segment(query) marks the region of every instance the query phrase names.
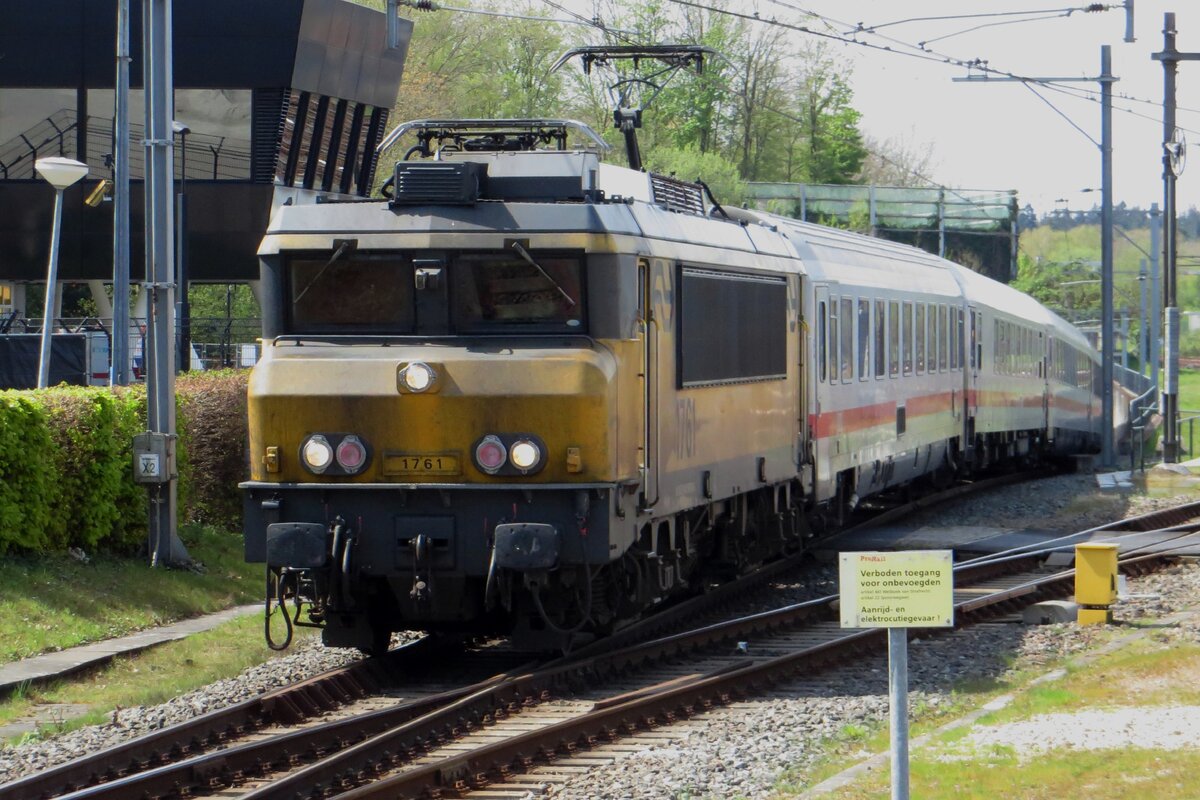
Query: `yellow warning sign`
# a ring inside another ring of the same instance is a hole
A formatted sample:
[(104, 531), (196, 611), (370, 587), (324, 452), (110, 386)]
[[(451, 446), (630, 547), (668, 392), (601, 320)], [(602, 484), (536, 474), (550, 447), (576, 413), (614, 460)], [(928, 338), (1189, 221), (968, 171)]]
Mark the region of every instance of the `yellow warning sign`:
[(887, 627), (953, 627), (953, 551), (937, 551), (853, 552), (840, 554), (839, 564), (841, 626), (852, 628)]

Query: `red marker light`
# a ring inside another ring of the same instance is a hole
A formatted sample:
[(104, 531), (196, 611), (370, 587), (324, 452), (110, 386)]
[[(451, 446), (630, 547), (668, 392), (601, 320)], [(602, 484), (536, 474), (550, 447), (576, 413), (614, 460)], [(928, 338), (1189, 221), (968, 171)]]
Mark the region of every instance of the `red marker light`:
[(356, 472), (364, 465), (366, 458), (366, 449), (356, 436), (346, 436), (338, 446), (336, 452), (336, 458), (340, 467), (347, 472)]
[(477, 446), (475, 452), (475, 459), (481, 470), (490, 473), (495, 473), (506, 463), (507, 455), (507, 450), (499, 438), (493, 435), (487, 435)]

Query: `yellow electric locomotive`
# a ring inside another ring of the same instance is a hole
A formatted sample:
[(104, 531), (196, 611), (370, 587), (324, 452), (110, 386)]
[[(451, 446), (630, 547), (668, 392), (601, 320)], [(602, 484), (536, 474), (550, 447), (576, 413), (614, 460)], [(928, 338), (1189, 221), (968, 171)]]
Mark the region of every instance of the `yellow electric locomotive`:
[[(523, 643), (559, 646), (570, 633), (601, 631), (707, 576), (721, 577), (778, 552), (801, 538), (799, 466), (803, 461), (799, 266), (786, 240), (769, 226), (731, 221), (694, 185), (600, 162), (598, 137), (574, 123), (543, 121), (416, 123), (422, 141), (442, 142), (437, 158), (399, 162), (384, 201), (294, 203), (278, 209), (261, 247), (265, 351), (249, 388), (251, 478), (246, 484), (246, 558), (268, 563), (275, 596), (305, 603), (304, 620), (323, 625), (326, 643), (378, 651), (395, 629), (463, 629), (514, 632)], [(588, 147), (532, 150), (528, 142), (565, 141), (583, 132)]]

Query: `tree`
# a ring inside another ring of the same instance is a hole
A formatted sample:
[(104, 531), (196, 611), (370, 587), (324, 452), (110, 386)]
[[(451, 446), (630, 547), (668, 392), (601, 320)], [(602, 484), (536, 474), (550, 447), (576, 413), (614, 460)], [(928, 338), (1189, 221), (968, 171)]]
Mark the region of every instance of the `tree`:
[(863, 144), (867, 153), (859, 173), (858, 182), (870, 185), (913, 187), (926, 186), (933, 182), (928, 177), (934, 170), (934, 155), (932, 142), (917, 143), (912, 137), (902, 137), (881, 141), (865, 136)]
[(861, 115), (851, 104), (853, 93), (844, 76), (844, 70), (829, 55), (824, 45), (804, 50), (805, 70), (797, 87), (796, 106), (800, 111), (802, 144), (805, 148), (806, 180), (811, 183), (850, 183), (860, 172), (867, 153), (858, 125)]
[(701, 151), (695, 146), (683, 148), (658, 147), (647, 156), (647, 169), (686, 181), (702, 180), (708, 185), (716, 199), (723, 205), (738, 205), (744, 200), (745, 184), (739, 174), (737, 165), (715, 153)]

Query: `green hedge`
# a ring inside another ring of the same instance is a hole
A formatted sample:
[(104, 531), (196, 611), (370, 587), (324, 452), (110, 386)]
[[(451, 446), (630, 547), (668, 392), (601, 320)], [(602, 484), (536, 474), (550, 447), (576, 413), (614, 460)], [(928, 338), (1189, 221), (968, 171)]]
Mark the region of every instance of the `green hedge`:
[[(146, 404), (144, 388), (60, 387), (45, 390), (0, 392), (0, 553), (61, 551), (71, 547), (129, 553), (145, 545), (147, 528), (147, 491), (132, 480), (132, 437), (146, 427)], [(179, 379), (177, 398), (180, 517), (235, 528), (240, 524), (237, 482), (243, 478), (246, 440), (246, 372), (200, 373)]]

